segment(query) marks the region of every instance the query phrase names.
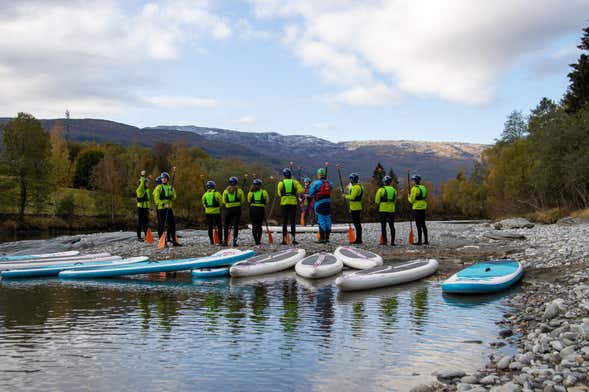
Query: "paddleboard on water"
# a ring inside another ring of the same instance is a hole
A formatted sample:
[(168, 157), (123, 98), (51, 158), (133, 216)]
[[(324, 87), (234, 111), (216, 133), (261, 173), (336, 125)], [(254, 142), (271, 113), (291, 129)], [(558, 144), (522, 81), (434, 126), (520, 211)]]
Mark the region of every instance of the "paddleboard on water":
[(247, 260), (241, 261), (233, 265), (230, 269), (231, 276), (236, 277), (254, 276), (282, 271), (291, 268), (299, 261), (303, 259), (306, 253), (304, 249), (289, 249), (283, 251), (255, 256)]
[(328, 277), (336, 274), (342, 271), (343, 267), (343, 262), (332, 254), (331, 253), (321, 252), (322, 253), (317, 253), (300, 260), (295, 266), (296, 273), (302, 277), (315, 279)]
[(93, 259), (111, 256), (111, 254), (107, 252), (101, 252), (103, 253), (88, 254), (84, 255), (64, 256), (60, 257), (38, 258), (30, 259), (10, 260), (0, 261), (0, 265), (21, 263), (20, 264), (32, 263), (49, 262), (54, 262), (74, 260), (80, 260)]
[(59, 273), (59, 278), (74, 279), (88, 279), (112, 277), (127, 275), (133, 275), (163, 272), (171, 272), (223, 266), (230, 265), (238, 261), (252, 257), (255, 253), (253, 250), (241, 251), (237, 249), (230, 249), (220, 251), (210, 256), (203, 257), (171, 260), (165, 260), (150, 262), (145, 262), (124, 266), (111, 266), (97, 267), (92, 269), (80, 271), (64, 271)]
[(69, 271), (78, 271), (90, 269), (103, 266), (114, 266), (125, 265), (147, 261), (149, 257), (141, 256), (139, 257), (135, 257), (124, 259), (120, 259), (112, 261), (102, 261), (60, 265), (50, 266), (44, 266), (37, 268), (24, 268), (6, 271), (1, 272), (1, 277), (4, 279), (12, 279), (31, 278), (51, 276), (57, 276), (62, 271), (68, 270)]
[[(296, 233), (315, 233), (319, 231), (318, 226), (296, 226)], [(348, 225), (333, 225), (331, 229), (331, 233), (348, 233)], [(275, 233), (282, 233), (282, 226), (268, 226), (268, 231)], [(247, 225), (250, 230), (252, 229), (252, 225)], [(290, 233), (290, 225), (288, 229)], [(266, 229), (264, 226), (264, 232)]]
[(229, 267), (219, 267), (217, 268), (204, 268), (196, 269), (192, 271), (192, 276), (196, 278), (207, 278), (226, 277), (230, 276), (230, 271)]
[(435, 273), (438, 267), (438, 262), (434, 259), (419, 259), (392, 265), (386, 265), (359, 271), (337, 278), (335, 283), (338, 288), (343, 291), (350, 291), (371, 289), (395, 285), (409, 282), (424, 278)]
[(0, 256), (0, 261), (7, 261), (22, 260), (30, 259), (53, 258), (58, 258), (62, 257), (75, 256), (79, 255), (80, 251), (67, 251), (63, 252), (49, 253), (43, 254), (21, 255), (4, 255)]
[(442, 283), (442, 291), (446, 293), (471, 294), (496, 292), (507, 289), (521, 279), (524, 273), (524, 269), (520, 262), (513, 260), (493, 260), (475, 264), (464, 269), (453, 275)]
[(383, 260), (381, 256), (375, 253), (363, 249), (350, 246), (340, 246), (334, 251), (334, 255), (343, 262), (343, 264), (351, 268), (360, 269), (368, 269), (383, 265)]
[(73, 258), (54, 260), (39, 261), (23, 263), (24, 262), (2, 263), (0, 265), (0, 271), (14, 270), (19, 269), (26, 269), (47, 267), (67, 265), (72, 265), (89, 263), (102, 262), (121, 260), (122, 258), (119, 256), (102, 256), (104, 257), (86, 258), (80, 258), (82, 259)]

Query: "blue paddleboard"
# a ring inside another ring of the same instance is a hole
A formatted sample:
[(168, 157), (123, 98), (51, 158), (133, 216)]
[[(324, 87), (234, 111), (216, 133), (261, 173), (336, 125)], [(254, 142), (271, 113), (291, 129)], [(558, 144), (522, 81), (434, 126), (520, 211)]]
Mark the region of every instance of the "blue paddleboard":
[(57, 258), (74, 256), (78, 256), (80, 252), (78, 251), (66, 251), (64, 252), (51, 253), (43, 254), (21, 255), (6, 255), (0, 256), (0, 261), (10, 261), (23, 260), (34, 259)]
[(460, 271), (452, 276), (442, 283), (442, 291), (446, 293), (468, 294), (487, 293), (495, 292), (504, 290), (513, 285), (521, 279), (524, 273), (524, 269), (520, 262), (513, 260), (494, 260), (475, 264)]
[(83, 279), (106, 278), (127, 275), (133, 275), (166, 272), (172, 272), (230, 265), (238, 261), (251, 257), (256, 253), (252, 250), (242, 251), (235, 249), (228, 249), (216, 253), (210, 256), (197, 258), (193, 258), (136, 263), (132, 265), (95, 267), (96, 268), (79, 271), (63, 271), (59, 273), (59, 278), (74, 279)]
[(230, 271), (229, 267), (221, 267), (217, 268), (204, 268), (196, 269), (192, 271), (192, 276), (196, 278), (210, 278), (230, 276)]

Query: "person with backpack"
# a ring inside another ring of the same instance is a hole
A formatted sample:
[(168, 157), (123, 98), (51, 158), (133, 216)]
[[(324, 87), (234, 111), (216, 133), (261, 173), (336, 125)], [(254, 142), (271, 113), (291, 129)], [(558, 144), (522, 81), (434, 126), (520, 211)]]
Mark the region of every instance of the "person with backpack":
[(285, 168), (282, 172), (284, 179), (277, 184), (277, 195), (280, 199), (282, 222), (282, 245), (286, 245), (287, 231), (288, 222), (290, 222), (292, 238), (292, 244), (297, 246), (296, 235), (296, 216), (298, 200), (298, 195), (302, 193), (303, 189), (300, 183), (296, 180), (292, 178), (292, 173), (290, 168)]
[(320, 235), (318, 243), (328, 243), (329, 241), (331, 229), (331, 195), (333, 188), (333, 183), (328, 181), (326, 177), (327, 173), (325, 168), (319, 168), (317, 171), (317, 180), (312, 183), (309, 189), (309, 195), (314, 198), (314, 210), (316, 219), (319, 226), (319, 233)]
[(415, 219), (418, 235), (418, 242), (413, 245), (422, 245), (422, 232), (424, 241), (423, 244), (428, 245), (428, 233), (425, 221), (426, 217), (427, 203), (427, 190), (425, 186), (421, 184), (421, 177), (418, 175), (413, 175), (411, 179), (413, 183), (408, 199), (415, 217)]
[(158, 215), (158, 232), (160, 239), (166, 229), (166, 225), (168, 226), (167, 235), (168, 236), (167, 241), (172, 242), (173, 246), (181, 246), (181, 244), (176, 241), (176, 236), (175, 217), (172, 208), (173, 201), (177, 198), (176, 190), (169, 184), (170, 175), (166, 172), (162, 172), (160, 175), (161, 183), (154, 189), (154, 202), (156, 206)]
[(309, 223), (313, 223), (313, 198), (309, 196), (309, 190), (311, 183), (310, 178), (306, 177), (303, 180), (303, 193), (299, 197), (299, 202), (301, 209), (301, 213), (303, 217), (302, 222), (305, 227)]
[(254, 239), (255, 245), (261, 245), (261, 239), (263, 231), (262, 226), (265, 216), (265, 207), (269, 202), (270, 200), (268, 192), (264, 189), (262, 189), (262, 179), (255, 178), (253, 181), (247, 196), (247, 198), (249, 205), (249, 215), (252, 225), (252, 234)]
[(359, 175), (356, 173), (351, 173), (349, 177), (351, 185), (348, 189), (348, 194), (343, 196), (348, 200), (349, 206), (349, 210), (356, 233), (356, 238), (353, 244), (362, 244), (362, 233), (361, 216), (363, 207), (362, 204), (362, 200), (364, 193), (364, 188), (359, 182)]
[(384, 185), (376, 191), (375, 202), (377, 204), (381, 227), (381, 232), (380, 245), (387, 245), (387, 223), (391, 233), (391, 246), (395, 246), (395, 234), (394, 219), (396, 207), (397, 190), (392, 185), (392, 177), (387, 175), (383, 177)]
[(214, 234), (214, 228), (216, 228), (219, 235), (219, 242), (223, 244), (222, 231), (221, 208), (223, 202), (222, 195), (216, 191), (216, 185), (214, 181), (208, 180), (206, 183), (206, 191), (203, 195), (201, 201), (204, 208), (208, 231), (208, 235), (211, 245), (215, 245)]
[(222, 242), (223, 246), (228, 246), (229, 227), (233, 225), (233, 246), (237, 246), (238, 242), (239, 223), (240, 223), (242, 205), (245, 201), (244, 191), (238, 186), (238, 181), (237, 177), (233, 176), (229, 178), (229, 186), (223, 191), (222, 199), (224, 207), (223, 228), (224, 232), (223, 237), (224, 241)]
[(143, 232), (146, 236), (149, 225), (149, 211), (150, 203), (149, 180), (146, 176), (145, 170), (142, 170), (140, 174), (139, 184), (136, 190), (137, 210), (138, 217), (137, 228), (137, 237), (138, 241), (144, 241), (141, 234)]

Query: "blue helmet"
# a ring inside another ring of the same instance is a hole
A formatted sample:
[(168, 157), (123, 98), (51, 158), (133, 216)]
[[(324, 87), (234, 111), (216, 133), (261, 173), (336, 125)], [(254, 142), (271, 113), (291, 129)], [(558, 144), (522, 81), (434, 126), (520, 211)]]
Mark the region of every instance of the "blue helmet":
[(162, 182), (161, 177), (158, 176), (155, 180), (154, 182), (157, 184), (161, 184)]
[(417, 175), (414, 175), (410, 178), (416, 182), (420, 182), (421, 180), (421, 176), (420, 176), (416, 174)]
[(351, 173), (349, 176), (349, 177), (353, 184), (354, 183), (355, 183), (359, 181), (359, 175), (356, 173)]
[(303, 179), (304, 184), (305, 183), (309, 183), (311, 182), (310, 178), (306, 177)]
[(216, 183), (214, 181), (210, 180), (208, 180), (206, 184), (206, 188), (208, 189), (212, 189), (216, 187)]
[(169, 173), (165, 172), (163, 172), (160, 174), (160, 178), (165, 178), (170, 179), (170, 177)]
[(262, 180), (257, 178), (253, 180), (252, 184), (257, 186), (261, 186), (262, 184)]
[(289, 178), (292, 176), (292, 172), (291, 172), (290, 168), (284, 168), (282, 171), (283, 176)]
[(388, 175), (385, 175), (383, 178), (383, 182), (386, 184), (391, 184), (392, 182), (392, 177)]
[(233, 185), (237, 185), (238, 181), (237, 177), (233, 176), (231, 176), (228, 181), (229, 181), (229, 184)]

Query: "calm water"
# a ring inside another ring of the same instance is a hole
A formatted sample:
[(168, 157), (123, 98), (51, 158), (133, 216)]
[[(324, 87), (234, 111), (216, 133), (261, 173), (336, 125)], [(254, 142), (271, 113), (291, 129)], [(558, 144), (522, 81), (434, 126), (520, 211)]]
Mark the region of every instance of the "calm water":
[[(433, 380), (432, 371), (451, 368), (474, 369), (484, 363), (488, 345), (497, 335), (496, 322), (507, 309), (500, 296), (465, 299), (442, 296), (439, 283), (421, 283), (397, 288), (341, 295), (331, 281), (313, 282), (297, 278), (290, 272), (257, 279), (201, 281), (144, 279), (79, 282), (48, 280), (20, 282), (0, 281), (0, 390), (78, 390), (209, 391), (253, 390), (257, 391), (360, 390), (366, 391), (407, 390), (413, 385)], [(462, 343), (469, 340), (481, 340), (482, 344)]]

